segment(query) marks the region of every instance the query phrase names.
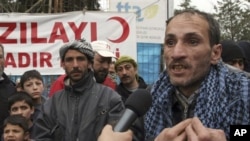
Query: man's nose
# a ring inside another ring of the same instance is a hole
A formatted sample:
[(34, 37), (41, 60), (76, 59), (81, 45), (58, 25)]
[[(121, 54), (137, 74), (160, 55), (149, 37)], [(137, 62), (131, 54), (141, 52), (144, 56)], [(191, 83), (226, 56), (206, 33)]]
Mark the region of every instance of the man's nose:
[(107, 61), (106, 61), (102, 63), (102, 67), (106, 69), (108, 69), (110, 65)]
[(22, 115), (22, 111), (21, 108), (18, 108), (17, 112), (15, 112), (19, 115)]
[(13, 137), (14, 135), (13, 131), (11, 131), (7, 133), (7, 137)]
[(78, 67), (78, 61), (79, 60), (75, 59), (73, 61), (73, 67)]

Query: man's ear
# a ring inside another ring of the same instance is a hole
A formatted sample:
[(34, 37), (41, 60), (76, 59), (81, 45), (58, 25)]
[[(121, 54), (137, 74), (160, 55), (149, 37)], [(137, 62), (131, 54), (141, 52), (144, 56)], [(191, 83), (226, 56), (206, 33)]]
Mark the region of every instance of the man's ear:
[(65, 64), (66, 63), (62, 62), (61, 61), (60, 65), (65, 71)]
[(213, 64), (214, 65), (218, 63), (221, 58), (222, 47), (221, 44), (217, 44), (212, 47), (211, 56), (211, 62), (210, 60), (211, 64)]

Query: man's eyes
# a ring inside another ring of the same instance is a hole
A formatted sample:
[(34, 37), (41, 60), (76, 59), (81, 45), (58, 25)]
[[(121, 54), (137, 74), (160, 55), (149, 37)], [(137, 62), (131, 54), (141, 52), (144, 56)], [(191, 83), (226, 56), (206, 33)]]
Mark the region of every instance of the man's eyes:
[(10, 110), (14, 112), (17, 111), (18, 108), (14, 107), (16, 108), (13, 108)]
[(195, 46), (199, 44), (199, 40), (197, 39), (189, 39), (188, 42), (189, 45)]
[(78, 61), (83, 61), (87, 60), (87, 58), (82, 56), (79, 56), (75, 58), (71, 57), (65, 58), (66, 63), (67, 62), (71, 62), (75, 60), (76, 59)]
[(169, 39), (165, 40), (165, 45), (169, 46), (170, 47), (175, 45), (175, 41), (172, 39)]
[[(186, 44), (190, 46), (194, 46), (198, 45), (200, 41), (199, 40), (195, 38), (190, 38), (192, 39), (186, 39), (184, 42), (184, 44)], [(169, 47), (172, 47), (176, 45), (176, 41), (172, 39), (169, 39), (165, 40), (165, 45)]]

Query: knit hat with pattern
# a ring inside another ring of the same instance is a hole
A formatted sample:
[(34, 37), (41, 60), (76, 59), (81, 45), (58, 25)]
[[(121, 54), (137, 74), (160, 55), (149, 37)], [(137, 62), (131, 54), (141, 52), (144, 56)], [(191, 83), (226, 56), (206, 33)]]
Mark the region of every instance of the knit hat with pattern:
[(64, 45), (60, 48), (59, 53), (61, 60), (63, 60), (67, 51), (70, 49), (73, 49), (78, 51), (82, 53), (87, 56), (87, 58), (91, 61), (93, 60), (94, 56), (94, 52), (92, 48), (91, 44), (84, 39), (80, 39), (82, 40), (75, 40), (72, 42), (70, 42)]

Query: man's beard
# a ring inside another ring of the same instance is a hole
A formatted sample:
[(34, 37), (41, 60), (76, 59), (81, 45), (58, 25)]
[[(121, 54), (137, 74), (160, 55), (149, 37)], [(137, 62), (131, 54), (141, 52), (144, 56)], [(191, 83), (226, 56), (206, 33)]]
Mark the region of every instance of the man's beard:
[(109, 73), (103, 74), (105, 73), (99, 74), (97, 73), (99, 72), (94, 72), (94, 75), (97, 83), (103, 83), (105, 80), (108, 74)]

